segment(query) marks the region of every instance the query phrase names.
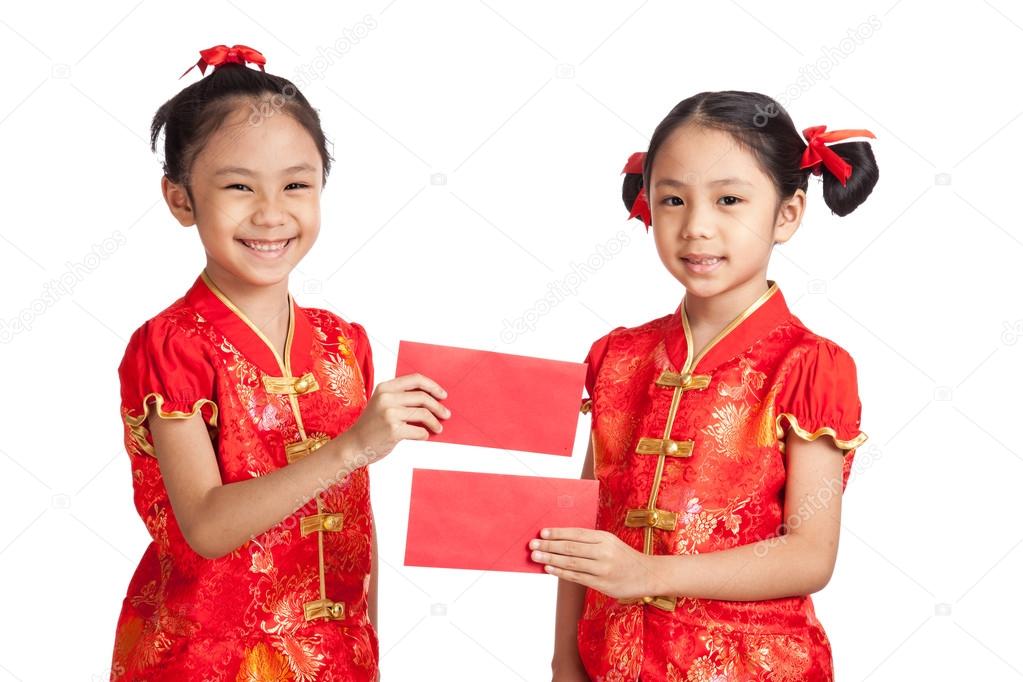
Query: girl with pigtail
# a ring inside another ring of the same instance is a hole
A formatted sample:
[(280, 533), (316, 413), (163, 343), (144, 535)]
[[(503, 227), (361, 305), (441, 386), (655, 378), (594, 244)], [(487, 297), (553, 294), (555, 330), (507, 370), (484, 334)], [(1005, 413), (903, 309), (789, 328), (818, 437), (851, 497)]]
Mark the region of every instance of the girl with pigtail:
[(618, 327), (591, 344), (583, 411), (592, 414), (592, 432), (582, 476), (600, 481), (597, 529), (547, 528), (531, 543), (532, 557), (559, 579), (553, 677), (558, 682), (594, 679), (608, 681), (833, 680), (831, 648), (809, 596), (827, 585), (834, 568), (839, 537), (841, 500), (855, 452), (868, 438), (860, 429), (861, 411), (854, 360), (841, 346), (810, 331), (789, 309), (778, 283), (766, 277), (772, 250), (793, 237), (805, 214), (809, 175), (822, 175), (824, 201), (834, 214), (846, 216), (870, 195), (879, 174), (870, 143), (847, 138), (874, 137), (869, 131), (805, 128), (802, 137), (778, 102), (756, 92), (703, 92), (680, 102), (656, 128), (646, 152), (633, 154), (626, 166), (622, 193), (626, 207), (650, 229), (662, 264), (685, 289), (675, 312), (637, 327)]

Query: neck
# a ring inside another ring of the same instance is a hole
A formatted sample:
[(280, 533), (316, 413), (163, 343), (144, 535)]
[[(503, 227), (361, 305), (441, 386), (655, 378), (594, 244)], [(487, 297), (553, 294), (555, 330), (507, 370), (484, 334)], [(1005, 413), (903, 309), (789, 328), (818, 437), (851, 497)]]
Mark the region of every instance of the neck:
[(269, 285), (252, 285), (242, 281), (230, 273), (212, 263), (208, 263), (205, 272), (209, 278), (233, 304), (241, 310), (249, 320), (264, 332), (280, 327), (286, 327), (289, 320), (289, 306), (288, 279)]
[(687, 292), (684, 298), (685, 311), (691, 328), (721, 330), (770, 289), (765, 275), (762, 273), (755, 277), (726, 291), (707, 297), (697, 297)]

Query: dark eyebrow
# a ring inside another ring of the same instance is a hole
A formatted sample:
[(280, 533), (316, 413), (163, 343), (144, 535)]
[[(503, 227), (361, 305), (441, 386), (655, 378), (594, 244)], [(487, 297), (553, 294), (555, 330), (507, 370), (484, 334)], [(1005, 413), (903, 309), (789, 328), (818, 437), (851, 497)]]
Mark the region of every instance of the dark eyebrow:
[[(227, 175), (231, 174), (247, 176), (252, 176), (256, 174), (249, 169), (241, 167), (232, 167), (219, 168), (214, 174), (216, 176)], [(316, 168), (307, 163), (301, 163), (282, 170), (282, 174), (289, 174), (304, 171), (315, 172)]]
[[(708, 185), (737, 185), (752, 186), (752, 183), (737, 177), (727, 177), (710, 181)], [(655, 185), (655, 187), (663, 185), (674, 187), (683, 187), (687, 184), (671, 178), (666, 178), (658, 181)]]

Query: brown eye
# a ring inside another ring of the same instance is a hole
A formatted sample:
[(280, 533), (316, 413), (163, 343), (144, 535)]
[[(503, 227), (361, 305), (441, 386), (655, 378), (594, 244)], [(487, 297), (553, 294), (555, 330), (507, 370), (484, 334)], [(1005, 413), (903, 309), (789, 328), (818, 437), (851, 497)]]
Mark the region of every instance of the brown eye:
[(308, 187), (308, 185), (301, 183), (291, 183), (285, 187), (286, 190), (290, 188), (302, 189)]
[(683, 205), (682, 199), (676, 196), (670, 196), (665, 198), (662, 202), (663, 203), (670, 206), (679, 206)]
[(730, 195), (721, 198), (719, 201), (723, 202), (727, 206), (731, 206), (737, 204), (742, 200), (737, 197)]

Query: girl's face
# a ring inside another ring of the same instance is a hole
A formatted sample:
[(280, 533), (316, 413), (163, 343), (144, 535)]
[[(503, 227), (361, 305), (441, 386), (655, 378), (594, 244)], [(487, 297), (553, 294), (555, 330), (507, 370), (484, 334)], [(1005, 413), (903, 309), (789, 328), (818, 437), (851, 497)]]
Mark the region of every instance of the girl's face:
[(767, 267), (773, 244), (787, 241), (798, 227), (805, 204), (805, 193), (800, 189), (791, 197), (780, 201), (774, 184), (749, 151), (742, 147), (726, 132), (687, 124), (674, 131), (657, 152), (651, 169), (649, 198), (652, 214), (654, 237), (659, 256), (667, 269), (694, 297), (711, 297), (745, 285), (756, 286), (766, 281)]
[(268, 286), (286, 281), (290, 272), (310, 249), (318, 234), (320, 223), (320, 194), (322, 187), (322, 161), (312, 137), (290, 116), (282, 112), (260, 119), (258, 125), (250, 122), (251, 107), (244, 105), (235, 109), (195, 158), (191, 172), (191, 190), (195, 205), (186, 211), (174, 210), (175, 201), (188, 201), (182, 187), (171, 197), (165, 179), (165, 193), (175, 215), (183, 225), (197, 224), (199, 235), (207, 255), (207, 269), (215, 281), (254, 287)]

